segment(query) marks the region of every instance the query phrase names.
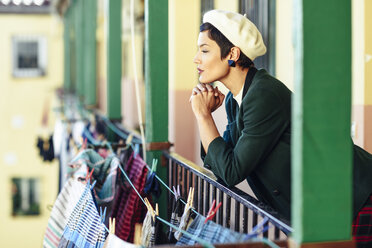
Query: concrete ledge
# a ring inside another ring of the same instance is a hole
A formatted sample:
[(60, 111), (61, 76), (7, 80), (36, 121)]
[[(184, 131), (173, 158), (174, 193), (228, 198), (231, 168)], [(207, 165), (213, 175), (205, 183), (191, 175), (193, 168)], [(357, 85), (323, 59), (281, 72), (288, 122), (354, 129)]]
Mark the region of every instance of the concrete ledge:
[(344, 241), (337, 241), (329, 242), (331, 241), (323, 242), (316, 242), (312, 243), (298, 244), (292, 239), (288, 239), (288, 247), (291, 248), (355, 248), (356, 246), (354, 240)]

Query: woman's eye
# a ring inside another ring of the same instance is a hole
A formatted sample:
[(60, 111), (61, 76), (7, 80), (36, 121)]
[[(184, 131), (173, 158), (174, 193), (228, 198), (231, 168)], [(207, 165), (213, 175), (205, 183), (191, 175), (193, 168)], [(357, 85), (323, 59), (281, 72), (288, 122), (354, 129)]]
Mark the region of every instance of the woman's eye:
[(202, 53), (207, 53), (209, 51), (205, 50), (202, 50)]

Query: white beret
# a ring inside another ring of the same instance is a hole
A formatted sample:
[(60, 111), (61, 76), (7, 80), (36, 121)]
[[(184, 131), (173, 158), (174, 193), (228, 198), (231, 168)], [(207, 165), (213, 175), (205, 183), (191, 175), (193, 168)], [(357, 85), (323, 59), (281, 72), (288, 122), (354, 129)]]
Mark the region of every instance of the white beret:
[(249, 20), (244, 16), (238, 13), (228, 11), (220, 10), (212, 10), (205, 13), (203, 17), (203, 23), (207, 22), (211, 24), (219, 30), (234, 46), (239, 47), (242, 52), (249, 58), (253, 61), (256, 57), (264, 55), (266, 52), (266, 47), (263, 41), (261, 34), (255, 25)]

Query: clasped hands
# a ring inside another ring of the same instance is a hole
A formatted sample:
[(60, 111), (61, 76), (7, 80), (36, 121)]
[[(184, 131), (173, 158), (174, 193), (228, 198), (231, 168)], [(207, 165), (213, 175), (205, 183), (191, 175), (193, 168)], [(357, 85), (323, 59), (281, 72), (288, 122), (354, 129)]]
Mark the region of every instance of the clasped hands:
[(191, 102), (192, 109), (194, 113), (194, 114), (197, 118), (206, 116), (211, 115), (211, 113), (221, 106), (225, 97), (225, 95), (220, 91), (219, 91), (218, 87), (212, 88), (214, 87), (208, 84), (200, 83), (195, 87), (193, 89), (192, 94), (189, 101)]

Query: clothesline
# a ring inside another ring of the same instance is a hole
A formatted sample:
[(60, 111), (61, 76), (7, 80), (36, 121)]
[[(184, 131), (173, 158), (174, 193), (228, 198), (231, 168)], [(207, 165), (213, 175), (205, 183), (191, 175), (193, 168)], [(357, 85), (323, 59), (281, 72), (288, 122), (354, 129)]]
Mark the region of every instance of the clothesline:
[[(158, 216), (156, 216), (156, 218), (165, 224), (178, 231), (185, 235), (201, 244), (204, 247), (209, 248), (214, 247), (213, 245), (208, 242), (201, 239), (191, 234), (186, 231), (181, 229)], [(120, 164), (119, 163), (119, 167), (125, 177), (135, 191), (142, 202), (146, 205), (145, 201), (144, 200), (135, 187)], [(250, 238), (251, 241), (263, 242), (268, 245), (274, 248), (279, 248), (276, 244), (269, 240), (265, 238)], [(264, 226), (264, 222), (258, 224), (256, 229), (255, 230), (259, 229), (263, 224)], [(265, 231), (265, 230), (266, 229), (262, 230)], [(107, 231), (107, 226), (106, 229)]]
[[(108, 120), (107, 118), (103, 117), (102, 118), (109, 128), (115, 133), (119, 136), (124, 139), (128, 139), (128, 135), (123, 132)], [(170, 188), (168, 186), (160, 177), (155, 174), (155, 178), (165, 187), (175, 196), (176, 196), (176, 193)], [(198, 215), (202, 215), (195, 210), (195, 209), (192, 209), (193, 212)], [(186, 203), (181, 197), (180, 200), (185, 206), (186, 204)], [(150, 170), (152, 169), (146, 164), (146, 167)]]
[[(214, 247), (213, 245), (199, 238), (194, 235), (187, 232), (161, 218), (158, 216), (156, 216), (157, 219), (165, 224), (178, 231), (184, 234), (188, 237), (196, 241), (205, 247)], [(112, 123), (106, 117), (101, 117), (106, 124), (112, 131), (125, 140), (128, 138), (128, 135), (123, 132)], [(108, 145), (111, 151), (111, 143), (106, 141), (104, 142), (100, 142), (95, 139), (85, 127), (84, 132), (85, 136), (89, 138), (90, 142), (95, 146), (99, 146)], [(146, 205), (144, 200), (139, 193), (120, 164), (119, 163), (119, 167), (125, 177), (135, 191), (138, 196), (145, 205)], [(271, 241), (265, 238), (251, 238), (248, 240), (263, 242), (269, 245), (269, 246), (277, 248), (278, 246)], [(176, 193), (171, 189), (168, 186), (162, 179), (155, 174), (156, 179), (170, 192), (176, 197)], [(192, 207), (192, 211), (198, 215), (202, 215), (195, 210)], [(180, 201), (186, 206), (186, 202), (180, 197)], [(146, 163), (145, 165), (149, 171), (153, 171)], [(80, 113), (82, 109), (80, 105), (79, 111)], [(106, 231), (108, 231), (107, 227), (105, 226)], [(249, 237), (249, 234), (246, 236)], [(264, 231), (266, 230), (268, 229), (264, 229)]]

